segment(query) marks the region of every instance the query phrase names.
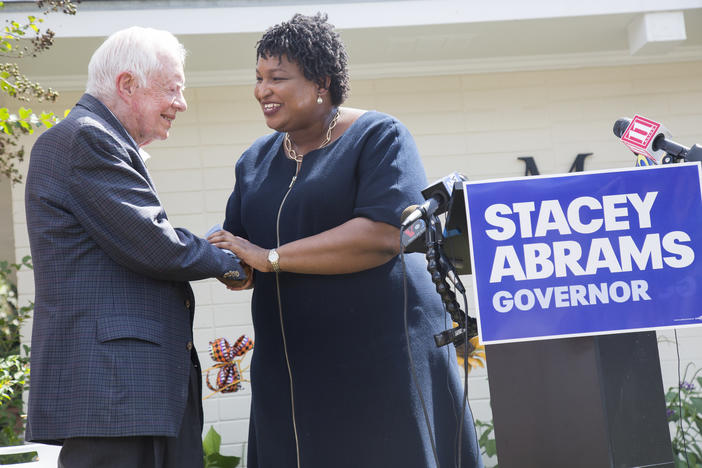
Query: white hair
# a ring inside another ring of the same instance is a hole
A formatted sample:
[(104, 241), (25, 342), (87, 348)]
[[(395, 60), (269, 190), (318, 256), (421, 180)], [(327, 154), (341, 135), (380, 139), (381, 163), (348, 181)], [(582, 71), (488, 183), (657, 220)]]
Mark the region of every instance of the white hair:
[(85, 92), (107, 101), (117, 95), (116, 80), (122, 72), (129, 72), (133, 74), (140, 86), (146, 86), (149, 76), (162, 68), (162, 61), (164, 57), (172, 57), (184, 66), (186, 52), (184, 47), (173, 34), (167, 31), (135, 26), (118, 31), (109, 36), (105, 41), (93, 54), (88, 65), (88, 78)]

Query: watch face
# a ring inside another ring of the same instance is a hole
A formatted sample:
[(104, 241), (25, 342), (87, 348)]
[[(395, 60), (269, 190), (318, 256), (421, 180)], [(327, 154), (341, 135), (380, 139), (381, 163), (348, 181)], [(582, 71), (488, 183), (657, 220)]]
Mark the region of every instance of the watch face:
[(272, 263), (274, 263), (278, 261), (279, 257), (278, 252), (273, 249), (269, 251), (268, 260)]

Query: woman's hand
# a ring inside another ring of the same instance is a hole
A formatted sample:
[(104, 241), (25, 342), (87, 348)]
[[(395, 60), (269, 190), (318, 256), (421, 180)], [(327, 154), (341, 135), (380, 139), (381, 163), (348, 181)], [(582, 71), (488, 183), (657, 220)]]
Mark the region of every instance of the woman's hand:
[(210, 243), (219, 248), (223, 248), (232, 251), (246, 265), (256, 270), (263, 272), (269, 272), (273, 270), (268, 260), (268, 249), (261, 248), (245, 239), (234, 235), (225, 230), (221, 230), (210, 235), (207, 239)]

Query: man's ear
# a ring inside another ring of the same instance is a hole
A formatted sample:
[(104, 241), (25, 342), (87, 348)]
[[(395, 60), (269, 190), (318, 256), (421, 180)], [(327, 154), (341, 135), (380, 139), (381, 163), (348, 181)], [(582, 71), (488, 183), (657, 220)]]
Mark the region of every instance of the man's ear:
[(135, 77), (132, 73), (128, 72), (122, 72), (117, 76), (116, 82), (117, 92), (121, 99), (127, 101), (131, 100), (131, 98), (135, 93), (138, 87), (138, 83)]

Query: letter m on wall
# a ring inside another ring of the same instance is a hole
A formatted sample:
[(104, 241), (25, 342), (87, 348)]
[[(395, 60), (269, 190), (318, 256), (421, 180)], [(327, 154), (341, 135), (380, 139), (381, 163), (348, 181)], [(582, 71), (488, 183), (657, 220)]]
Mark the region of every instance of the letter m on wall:
[[(518, 159), (524, 161), (525, 165), (525, 176), (536, 175), (540, 175), (538, 168), (534, 159), (532, 156), (524, 156), (522, 157), (518, 157)], [(584, 172), (584, 162), (587, 157), (594, 153), (579, 153), (576, 157), (571, 166), (568, 172)]]

